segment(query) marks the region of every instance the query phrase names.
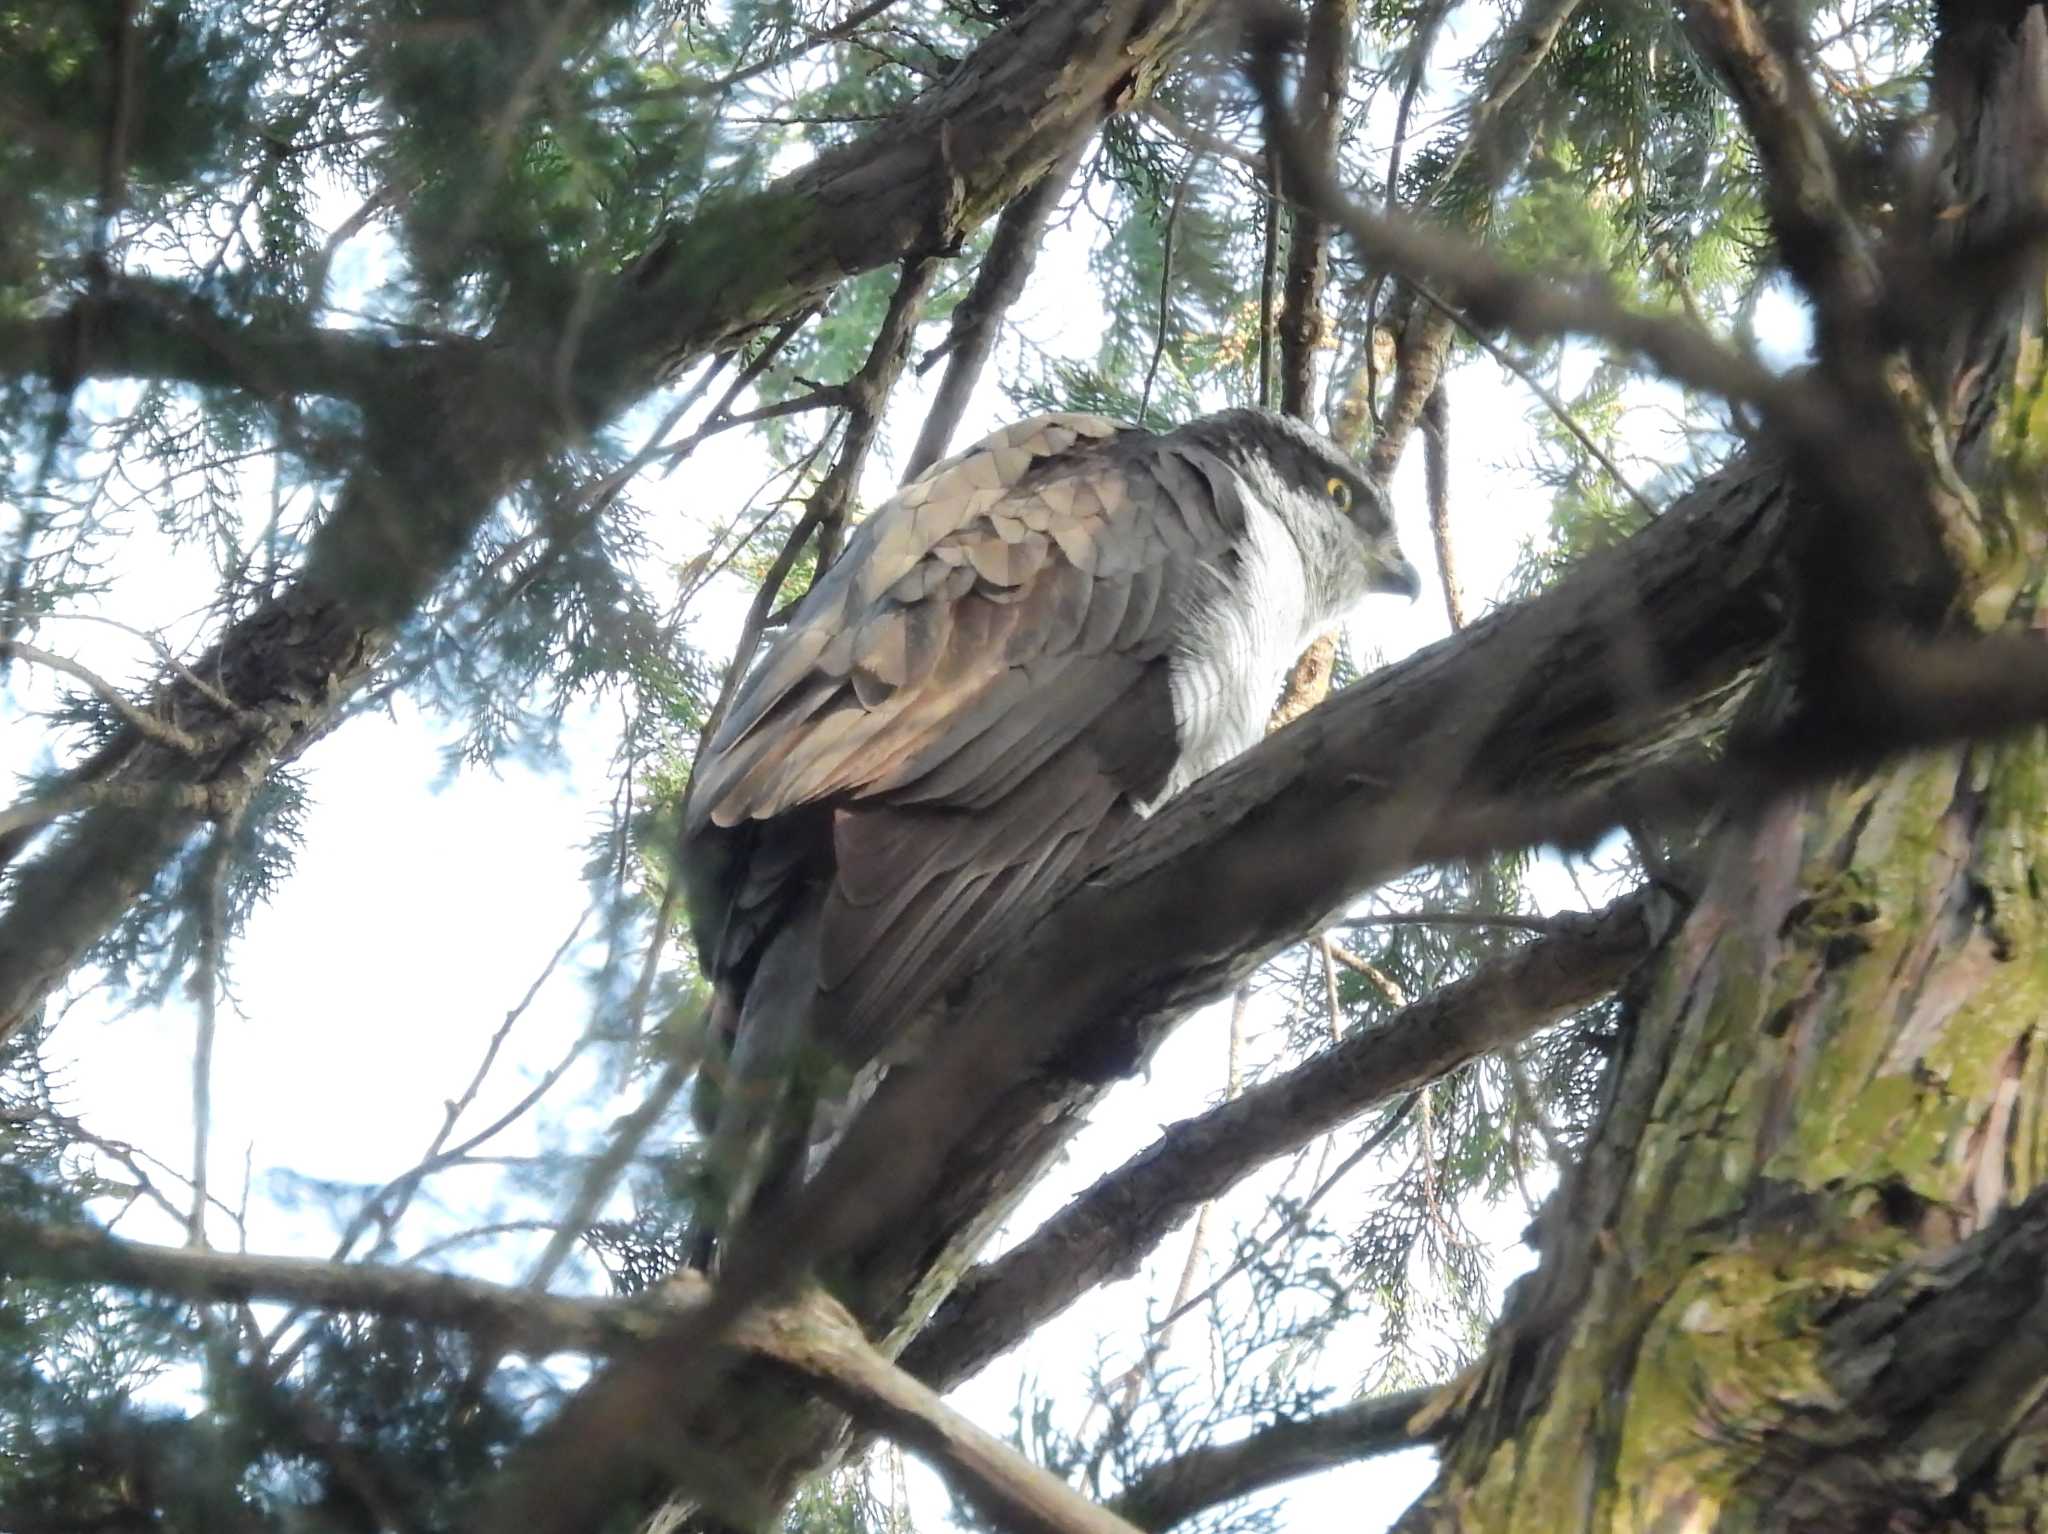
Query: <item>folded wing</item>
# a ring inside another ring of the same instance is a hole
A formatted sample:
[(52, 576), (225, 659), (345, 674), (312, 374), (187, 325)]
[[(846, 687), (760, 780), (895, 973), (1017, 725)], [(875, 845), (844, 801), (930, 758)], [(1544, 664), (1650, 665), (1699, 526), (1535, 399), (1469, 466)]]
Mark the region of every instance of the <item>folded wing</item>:
[(1047, 899), (1086, 851), (1101, 846), (1168, 777), (1178, 754), (1166, 664), (1201, 568), (1232, 560), (1246, 520), (1235, 477), (1208, 453), (1086, 416), (1059, 413), (1023, 422), (934, 467), (866, 521), (741, 689), (697, 767), (686, 812), (685, 861), (698, 943), (715, 980), (741, 988), (781, 916), (821, 884), (815, 1025), (822, 1041), (849, 1060), (861, 1060)]

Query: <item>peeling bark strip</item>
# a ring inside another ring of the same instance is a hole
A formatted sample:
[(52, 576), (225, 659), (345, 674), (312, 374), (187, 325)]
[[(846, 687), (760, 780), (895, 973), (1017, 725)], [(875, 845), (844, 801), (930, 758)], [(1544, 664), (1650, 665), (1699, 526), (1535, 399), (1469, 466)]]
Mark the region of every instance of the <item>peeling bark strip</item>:
[[(90, 804), (20, 873), (0, 922), (0, 1038), (19, 1026), (117, 923), (204, 823), (191, 792), (246, 794), (326, 730), (388, 650), (391, 633), (437, 587), (495, 501), (568, 445), (711, 347), (795, 313), (845, 277), (907, 256), (948, 248), (1027, 186), (1108, 112), (1144, 95), (1214, 0), (1127, 0), (1114, 5), (1060, 0), (1033, 7), (891, 122), (758, 193), (721, 200), (665, 233), (635, 267), (603, 283), (563, 330), (527, 325), (516, 302), (487, 345), (394, 344), (380, 351), (327, 340), (299, 366), (286, 345), (252, 346), (254, 374), (282, 391), (317, 391), (374, 377), (364, 460), (312, 542), (300, 581), (227, 631), (193, 670), (217, 681), (242, 714), (225, 723), (217, 705), (182, 682), (167, 682), (147, 712), (219, 747), (193, 756), (128, 736), (106, 754), (93, 782), (113, 792)], [(137, 371), (207, 368), (206, 331), (194, 321), (158, 337), (147, 307), (130, 315), (131, 345), (94, 354), (94, 365)], [(42, 331), (0, 331), (11, 350), (49, 349)]]

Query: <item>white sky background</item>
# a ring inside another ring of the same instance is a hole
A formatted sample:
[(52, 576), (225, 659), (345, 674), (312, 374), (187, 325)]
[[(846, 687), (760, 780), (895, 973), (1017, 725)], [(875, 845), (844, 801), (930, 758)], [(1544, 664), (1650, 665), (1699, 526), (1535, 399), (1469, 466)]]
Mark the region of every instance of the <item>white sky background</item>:
[[(614, 713), (602, 707), (569, 735), (564, 762), (470, 773), (440, 787), (446, 727), (401, 702), (392, 718), (358, 718), (306, 754), (312, 801), (295, 875), (255, 919), (231, 958), (235, 1005), (222, 1008), (215, 1051), (209, 1185), (231, 1206), (247, 1195), (251, 1249), (324, 1257), (336, 1238), (328, 1206), (291, 1200), (282, 1174), (376, 1183), (415, 1163), (486, 1044), (586, 908), (583, 844), (605, 817)], [(193, 1009), (181, 997), (157, 1010), (127, 1013), (119, 999), (89, 988), (72, 994), (47, 1050), (69, 1085), (69, 1105), (95, 1132), (133, 1143), (181, 1172), (190, 1169)], [(1453, 509), (1459, 572), (1476, 617), (1547, 522), (1550, 496), (1519, 464), (1531, 453), (1530, 395), (1520, 382), (1485, 363), (1462, 367), (1453, 379)], [(1143, 1079), (1119, 1086), (1066, 1157), (1009, 1223), (1019, 1235), (1170, 1122), (1212, 1104), (1223, 1085), (1227, 1010), (1218, 1006), (1183, 1025)], [(955, 1395), (957, 1405), (1001, 1433), (1028, 1374), (1082, 1416), (1082, 1369), (1105, 1345), (1135, 1346), (1147, 1309), (1170, 1293), (1187, 1250), (1184, 1229), (1134, 1279), (1097, 1292)], [(680, 471), (640, 492), (664, 555), (679, 562), (766, 477), (766, 460), (741, 431), (708, 441)], [(1044, 348), (1088, 354), (1102, 330), (1084, 215), (1051, 237), (1012, 324)], [(1382, 1529), (1428, 1482), (1432, 1457), (1418, 1450), (1307, 1479), (1285, 1490), (1289, 1526)], [(1353, 624), (1354, 648), (1397, 658), (1447, 633), (1426, 520), (1419, 449), (1408, 453), (1394, 490), (1400, 538), (1427, 580), (1421, 602), (1373, 599)], [(186, 643), (214, 584), (208, 560), (143, 532), (106, 613)], [(568, 963), (537, 996), (464, 1128), (485, 1124), (560, 1057), (585, 1027), (591, 998)], [(624, 1101), (592, 1103), (598, 1067), (586, 1061), (552, 1096), (553, 1107), (521, 1121), (487, 1149), (511, 1157), (592, 1146)], [(406, 1231), (435, 1233), (532, 1208), (503, 1190), (501, 1166), (436, 1177)], [(148, 675), (141, 642), (97, 624), (50, 623), (36, 639), (119, 681)], [(17, 664), (0, 687), (0, 772), (35, 766), (44, 741), (18, 717), (50, 697), (48, 677)], [(869, 466), (862, 499), (870, 508), (886, 496), (923, 418), (938, 371), (900, 387), (889, 414), (889, 456)], [(1229, 1260), (1235, 1228), (1258, 1220), (1276, 1176), (1262, 1174), (1226, 1200), (1211, 1237), (1211, 1272)], [(692, 641), (723, 655), (749, 593), (730, 577), (701, 603)], [(1529, 1261), (1515, 1242), (1528, 1212), (1517, 1202), (1468, 1219), (1500, 1251), (1503, 1284)], [(352, 244), (334, 270), (337, 308), (360, 306), (380, 262), (375, 236)], [(483, 1278), (516, 1279), (538, 1244), (515, 1239), (443, 1259)], [(998, 387), (1009, 347), (985, 375), (955, 448), (1015, 416)], [(1544, 910), (1578, 907), (1578, 893), (1551, 861), (1529, 883)], [(933, 1476), (913, 1467), (912, 1503), (922, 1527), (941, 1527), (945, 1500)], [(1342, 1396), (1373, 1375), (1374, 1358), (1326, 1359), (1323, 1376)], [(178, 1242), (184, 1233), (141, 1204), (121, 1229), (136, 1238)], [(1797, 350), (1800, 318), (1788, 301), (1767, 306), (1759, 328)], [(1323, 1212), (1340, 1223), (1372, 1197), (1372, 1176), (1361, 1170)], [(1204, 1369), (1200, 1315), (1181, 1324), (1174, 1361)], [(1272, 1059), (1278, 1048), (1254, 1009), (1250, 1059)], [(213, 1220), (213, 1240), (234, 1245), (230, 1222)], [(1567, 362), (1583, 379), (1591, 354)]]

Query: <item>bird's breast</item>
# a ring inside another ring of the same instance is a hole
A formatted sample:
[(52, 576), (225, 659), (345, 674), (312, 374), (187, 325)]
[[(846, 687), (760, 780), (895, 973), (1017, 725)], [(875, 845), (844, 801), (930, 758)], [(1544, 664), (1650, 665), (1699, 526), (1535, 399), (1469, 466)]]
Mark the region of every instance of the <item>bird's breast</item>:
[(1185, 604), (1168, 672), (1180, 756), (1157, 798), (1137, 807), (1146, 814), (1190, 783), (1244, 751), (1263, 735), (1282, 678), (1306, 641), (1307, 591), (1301, 555), (1293, 537), (1272, 513), (1252, 502), (1235, 561), (1203, 570)]

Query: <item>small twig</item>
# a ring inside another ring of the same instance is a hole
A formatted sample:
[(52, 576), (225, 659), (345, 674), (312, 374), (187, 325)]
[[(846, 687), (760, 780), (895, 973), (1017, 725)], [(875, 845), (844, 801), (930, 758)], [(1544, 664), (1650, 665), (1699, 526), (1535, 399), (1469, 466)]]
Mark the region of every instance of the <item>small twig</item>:
[(1036, 263), (1049, 216), (1071, 182), (1089, 140), (1080, 136), (1040, 179), (1008, 204), (1001, 215), (969, 292), (953, 310), (949, 335), (943, 346), (949, 360), (916, 443), (903, 468), (902, 481), (914, 479), (945, 454), (994, 346), (1004, 316), (1020, 296)]
[(1411, 1000), (1402, 986), (1378, 966), (1330, 939), (1327, 934), (1320, 940), (1326, 961), (1332, 959), (1367, 979), (1396, 1010), (1406, 1008)]
[(1269, 148), (1262, 157), (1261, 176), (1267, 193), (1262, 206), (1263, 235), (1257, 360), (1258, 372), (1257, 399), (1261, 408), (1271, 408), (1276, 316), (1275, 306), (1280, 222), (1284, 209), (1278, 190), (1278, 161)]
[(1562, 1172), (1569, 1169), (1573, 1159), (1570, 1151), (1543, 1113), (1522, 1067), (1519, 1045), (1512, 1045), (1501, 1052), (1500, 1058), (1508, 1078), (1518, 1112), (1535, 1127), (1555, 1168)]
[(209, 743), (136, 706), (116, 687), (83, 665), (18, 639), (0, 640), (0, 660), (19, 659), (71, 677), (83, 683), (114, 710), (122, 720), (151, 742), (190, 756), (202, 756), (209, 748)]
[(1418, 911), (1373, 914), (1347, 918), (1336, 924), (1347, 927), (1417, 925), (1495, 927), (1526, 931), (1546, 935), (1570, 929), (1572, 925), (1587, 919), (1582, 913), (1560, 918), (1533, 917), (1506, 913), (1484, 913), (1424, 910)]
[[(924, 256), (907, 260), (883, 321), (861, 369), (838, 389), (849, 408), (847, 427), (831, 468), (807, 501), (805, 512), (757, 588), (715, 704), (707, 716), (701, 741), (712, 740), (760, 641), (783, 585), (806, 541), (816, 532), (819, 542), (817, 568), (822, 573), (836, 553), (836, 529), (844, 523), (869, 452), (879, 428), (882, 409), (907, 359), (908, 350), (927, 293), (941, 263), (937, 256)], [(824, 447), (822, 437), (812, 456)]]
[(1188, 1299), (1162, 1319), (1159, 1326), (1167, 1326), (1215, 1296), (1230, 1281), (1265, 1256), (1282, 1239), (1300, 1229), (1318, 1202), (1361, 1162), (1391, 1139), (1418, 1101), (1426, 1097), (1427, 1088), (1410, 1093), (1390, 1111), (1388, 1119), (1316, 1185), (1300, 1204), (1287, 1212), (1274, 1232), (1246, 1250), (1204, 1290)]
[(1342, 1013), (1334, 961), (1335, 943), (1325, 934), (1319, 937), (1315, 945), (1319, 953), (1325, 996), (1328, 1034), (1332, 1044), (1340, 1043), (1343, 1035)]
[(1188, 148), (1222, 160), (1227, 160), (1253, 173), (1263, 183), (1267, 177), (1267, 162), (1264, 156), (1216, 134), (1187, 123), (1154, 96), (1146, 102), (1143, 112)]
[[(1149, 1327), (1145, 1351), (1126, 1373), (1122, 1382), (1121, 1416), (1127, 1421), (1135, 1405), (1146, 1371), (1170, 1343), (1174, 1328), (1173, 1317), (1190, 1297), (1208, 1248), (1210, 1224), (1214, 1216), (1215, 1199), (1204, 1200), (1198, 1209), (1175, 1291), (1168, 1303), (1169, 1318)], [(1249, 982), (1240, 986), (1233, 998), (1227, 1043), (1225, 1101), (1234, 1101), (1242, 1088), (1242, 1054), (1246, 1019), (1252, 992)]]
[(1651, 519), (1658, 515), (1657, 508), (1628, 478), (1616, 463), (1579, 423), (1570, 408), (1527, 367), (1477, 329), (1464, 314), (1447, 304), (1423, 283), (1411, 283), (1417, 294), (1451, 320), (1476, 344), (1506, 370), (1523, 382), (1556, 419), (1566, 428), (1620, 489)]
[(693, 1050), (670, 1059), (643, 1101), (619, 1123), (601, 1153), (594, 1159), (564, 1211), (555, 1222), (554, 1234), (521, 1283), (526, 1289), (542, 1291), (593, 1222), (634, 1156), (695, 1069), (697, 1052)]
[(182, 661), (160, 632), (137, 627), (105, 615), (70, 612), (42, 612), (21, 608), (12, 610), (14, 616), (23, 619), (94, 623), (118, 630), (145, 642), (164, 666), (224, 715), (245, 726), (259, 722), (263, 717), (259, 711), (244, 708), (219, 689), (201, 677)]
[(1149, 417), (1149, 404), (1157, 374), (1166, 348), (1170, 323), (1170, 304), (1173, 275), (1173, 253), (1176, 228), (1192, 176), (1200, 160), (1197, 155), (1184, 168), (1168, 210), (1162, 233), (1161, 272), (1155, 342), (1144, 381), (1138, 413), (1138, 424), (1143, 425)]
[[(1450, 8), (1450, 0), (1432, 0), (1419, 25), (1415, 27), (1408, 44), (1409, 68), (1398, 105), (1385, 176), (1384, 206), (1389, 213), (1399, 206), (1398, 187), (1414, 104), (1419, 94), (1437, 33)], [(1379, 287), (1376, 282), (1373, 305), (1368, 310), (1375, 310)]]
[[(729, 428), (766, 417), (750, 412), (738, 417), (729, 416), (730, 406), (766, 369), (780, 352), (818, 311), (818, 305), (812, 304), (793, 315), (781, 325), (753, 358), (747, 362), (697, 428), (679, 444), (660, 450), (652, 456), (665, 464), (665, 472), (671, 471), (692, 453), (704, 440)], [(783, 415), (808, 406), (786, 400), (781, 407), (770, 407)]]

